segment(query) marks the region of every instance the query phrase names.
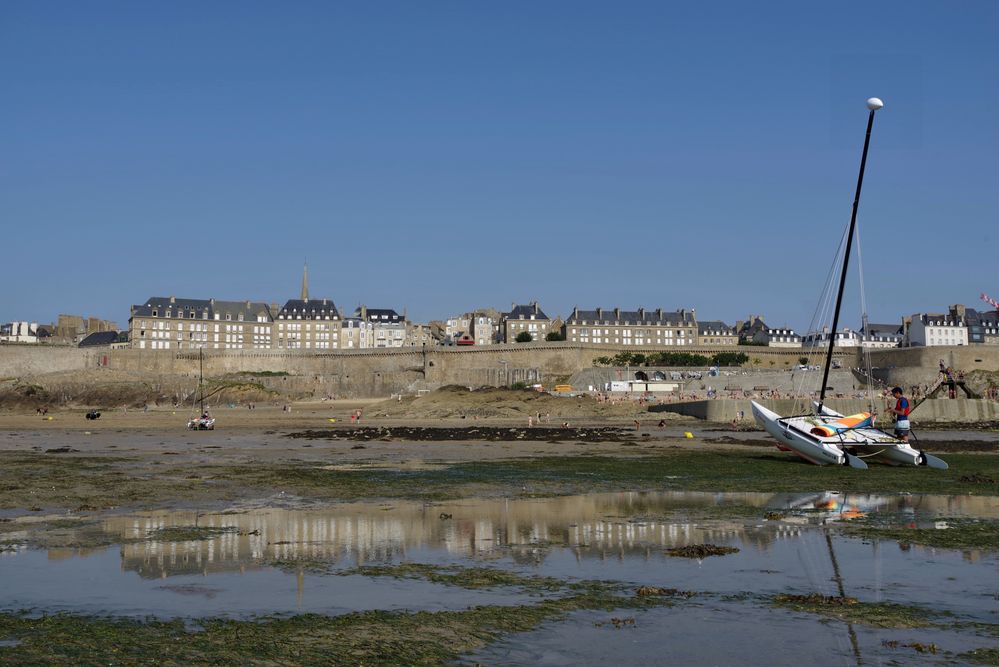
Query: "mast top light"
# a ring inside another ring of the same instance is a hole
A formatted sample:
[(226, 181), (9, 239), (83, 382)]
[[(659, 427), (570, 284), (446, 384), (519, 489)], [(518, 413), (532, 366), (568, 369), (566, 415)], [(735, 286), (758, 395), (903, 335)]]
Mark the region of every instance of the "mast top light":
[(867, 108), (872, 111), (880, 110), (884, 107), (884, 103), (880, 98), (872, 97), (867, 100), (866, 103)]

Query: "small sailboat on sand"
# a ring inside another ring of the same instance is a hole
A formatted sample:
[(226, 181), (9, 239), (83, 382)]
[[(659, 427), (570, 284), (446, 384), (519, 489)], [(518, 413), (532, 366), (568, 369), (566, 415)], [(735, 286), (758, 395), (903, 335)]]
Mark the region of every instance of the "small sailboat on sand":
[(188, 422), (187, 427), (190, 430), (214, 430), (215, 426), (215, 419), (205, 407), (204, 402), (205, 396), (204, 389), (203, 366), (203, 351), (199, 349), (199, 380), (197, 393), (199, 408), (198, 416), (191, 417)]
[(776, 440), (779, 449), (793, 452), (805, 460), (818, 465), (848, 465), (855, 468), (867, 469), (866, 459), (894, 465), (922, 465), (945, 470), (948, 466), (943, 460), (912, 447), (907, 441), (874, 426), (874, 411), (845, 416), (824, 405), (847, 272), (853, 239), (855, 234), (857, 213), (875, 113), (884, 106), (879, 98), (870, 98), (867, 102), (869, 116), (858, 181), (850, 224), (847, 234), (837, 296), (819, 398), (812, 405), (813, 413), (784, 417), (755, 401), (751, 402), (755, 421)]

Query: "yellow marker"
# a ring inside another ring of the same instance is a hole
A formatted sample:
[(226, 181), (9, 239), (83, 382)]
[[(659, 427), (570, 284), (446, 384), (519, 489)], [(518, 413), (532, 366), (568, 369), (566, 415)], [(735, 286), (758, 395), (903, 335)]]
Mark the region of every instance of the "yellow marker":
[(48, 421), (52, 421), (53, 419), (54, 418), (50, 416), (48, 417), (47, 418)]
[(687, 439), (693, 439), (694, 435), (689, 431), (684, 433), (684, 437)]
[(332, 423), (335, 423), (337, 420), (334, 418), (329, 418), (328, 421)]

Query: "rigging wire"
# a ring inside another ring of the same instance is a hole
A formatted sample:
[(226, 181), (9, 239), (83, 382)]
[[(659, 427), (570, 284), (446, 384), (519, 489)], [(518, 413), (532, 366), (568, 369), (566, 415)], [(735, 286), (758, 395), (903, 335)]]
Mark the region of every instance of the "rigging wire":
[[(818, 301), (807, 330), (810, 333), (818, 332), (818, 323), (828, 321), (834, 301), (836, 272), (837, 267), (841, 266), (841, 257), (844, 251), (849, 231), (849, 224), (843, 230), (840, 241), (831, 263)], [(799, 396), (803, 395), (808, 376), (807, 368), (792, 386), (795, 398), (794, 411), (798, 412), (801, 405)], [(820, 346), (812, 345), (805, 356), (807, 361), (806, 366), (812, 367), (815, 355), (821, 356)]]
[[(868, 313), (861, 247), (860, 225), (858, 223), (855, 236), (857, 246), (859, 281), (862, 321), (864, 325), (864, 335), (869, 335)], [(873, 383), (871, 348), (863, 345), (863, 337), (860, 342), (864, 366), (863, 368), (867, 378), (867, 397), (869, 410), (872, 414), (876, 413), (872, 381)]]

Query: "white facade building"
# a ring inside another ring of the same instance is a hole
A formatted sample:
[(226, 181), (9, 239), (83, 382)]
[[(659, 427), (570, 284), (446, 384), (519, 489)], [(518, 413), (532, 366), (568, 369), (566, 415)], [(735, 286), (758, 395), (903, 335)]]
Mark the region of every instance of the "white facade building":
[[(801, 342), (801, 346), (807, 348), (828, 348), (831, 336), (828, 326), (823, 328), (822, 332), (811, 332), (802, 337)], [(853, 348), (860, 347), (862, 343), (860, 334), (848, 328), (844, 328), (836, 333), (835, 344), (835, 348)]]
[(791, 329), (787, 328), (773, 328), (765, 327), (756, 332), (752, 339), (753, 343), (771, 347), (798, 348), (802, 347), (802, 338)]
[(907, 345), (911, 347), (920, 346), (959, 346), (968, 345), (968, 328), (963, 320), (952, 318), (948, 315), (920, 314), (912, 315), (907, 336)]
[(37, 322), (17, 321), (0, 325), (0, 342), (34, 343), (38, 343), (38, 326)]

